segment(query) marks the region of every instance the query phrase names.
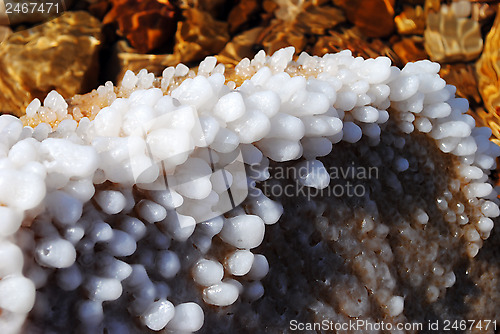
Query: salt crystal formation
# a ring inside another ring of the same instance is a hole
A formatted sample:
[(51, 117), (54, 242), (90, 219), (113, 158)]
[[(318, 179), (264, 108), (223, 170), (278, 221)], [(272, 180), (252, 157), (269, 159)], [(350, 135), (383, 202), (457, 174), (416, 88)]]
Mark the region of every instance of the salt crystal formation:
[[(428, 61), (412, 62), (399, 71), (387, 58), (365, 59), (352, 57), (349, 50), (319, 58), (302, 53), (296, 62), (292, 61), (293, 48), (285, 48), (270, 57), (260, 51), (253, 60), (243, 59), (231, 74), (212, 57), (206, 58), (195, 72), (182, 65), (165, 69), (160, 80), (142, 70), (137, 76), (128, 71), (118, 89), (107, 83), (86, 97), (75, 97), (69, 105), (57, 92), (51, 92), (42, 103), (36, 98), (28, 107), (23, 121), (8, 115), (0, 116), (0, 333), (192, 333), (288, 332), (290, 320), (347, 322), (351, 318), (392, 323), (425, 321), (423, 310), (439, 304), (456, 281), (455, 268), (466, 257), (475, 257), (494, 225), (491, 218), (499, 215), (495, 191), (487, 178), (500, 151), (489, 139), (491, 132), (488, 128), (476, 128), (466, 100), (454, 97), (455, 89), (438, 76), (439, 65)], [(374, 177), (349, 174), (336, 178), (331, 171), (376, 170)], [(364, 188), (364, 193), (331, 192), (339, 187), (347, 191), (349, 182), (354, 189)]]

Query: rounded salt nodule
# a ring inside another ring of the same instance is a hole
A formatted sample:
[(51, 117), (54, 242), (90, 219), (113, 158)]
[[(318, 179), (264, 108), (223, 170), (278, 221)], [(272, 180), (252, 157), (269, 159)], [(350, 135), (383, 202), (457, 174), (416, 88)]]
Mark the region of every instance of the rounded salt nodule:
[(105, 276), (110, 278), (114, 278), (120, 281), (122, 281), (129, 277), (131, 274), (133, 269), (132, 268), (128, 263), (112, 258), (110, 263), (107, 263), (105, 268), (103, 268), (103, 272)]
[(224, 270), (222, 264), (216, 261), (205, 259), (200, 259), (194, 266), (192, 272), (194, 281), (198, 284), (205, 286), (210, 286), (215, 284), (221, 281), (224, 274)]
[(37, 151), (39, 142), (35, 139), (30, 137), (20, 141), (13, 145), (8, 153), (8, 157), (14, 164), (18, 166), (22, 166), (31, 161), (37, 160), (38, 156)]
[(167, 324), (174, 316), (175, 312), (175, 308), (173, 304), (169, 301), (165, 299), (160, 299), (154, 302), (144, 313), (141, 318), (142, 322), (150, 329), (153, 330), (158, 331), (164, 328)]
[(113, 230), (110, 225), (102, 221), (97, 221), (99, 222), (94, 223), (88, 235), (93, 241), (98, 242), (102, 242), (110, 240), (113, 236)]
[(173, 189), (169, 188), (170, 189), (164, 189), (156, 191), (152, 191), (148, 193), (152, 200), (159, 204), (168, 210), (173, 210), (182, 205), (184, 200), (182, 196)]
[(493, 188), (491, 184), (487, 183), (476, 182), (472, 182), (465, 186), (464, 187), (464, 193), (467, 198), (472, 198), (483, 197), (488, 196), (491, 192)]
[(240, 118), (227, 125), (236, 133), (241, 143), (248, 144), (252, 143), (261, 139), (269, 133), (271, 127), (271, 123), (268, 117), (262, 112), (255, 110), (249, 110)]
[(273, 117), (270, 121), (270, 125), (271, 127), (268, 133), (266, 134), (266, 138), (278, 138), (290, 140), (300, 140), (304, 136), (305, 132), (305, 125), (302, 120), (294, 116), (280, 112)]
[(204, 320), (204, 314), (202, 308), (197, 304), (193, 302), (189, 302), (187, 303), (183, 303), (175, 306), (175, 313), (173, 318), (169, 322), (166, 327), (166, 329), (176, 332), (194, 332), (199, 330), (203, 326)]
[(140, 217), (145, 220), (149, 223), (155, 223), (164, 219), (167, 215), (166, 209), (162, 206), (152, 201), (143, 199), (136, 205), (136, 209)]
[(64, 239), (57, 237), (52, 237), (54, 238), (43, 239), (38, 242), (35, 251), (35, 255), (36, 261), (42, 265), (49, 267), (58, 268), (66, 268), (71, 266), (75, 262), (76, 256), (76, 251), (74, 246), (68, 241)]
[(395, 169), (399, 172), (403, 172), (407, 170), (409, 168), (409, 164), (408, 160), (402, 157), (399, 157), (395, 159), (394, 164)]
[(333, 146), (331, 140), (322, 137), (318, 138), (303, 137), (300, 142), (303, 147), (303, 155), (305, 159), (310, 160), (328, 155), (332, 150)]
[(97, 301), (92, 301), (88, 300), (81, 303), (78, 308), (78, 316), (81, 322), (85, 324), (93, 325), (98, 324), (104, 319), (104, 313), (102, 303)]
[(252, 212), (257, 215), (263, 220), (265, 224), (270, 225), (276, 223), (280, 218), (283, 213), (283, 206), (278, 202), (270, 199), (263, 194), (261, 192), (258, 197), (253, 200), (250, 205)]
[(317, 189), (321, 189), (325, 188), (329, 185), (330, 181), (330, 176), (328, 172), (321, 161), (317, 160), (310, 161), (305, 161), (301, 162), (296, 165), (296, 169), (298, 170), (298, 180), (303, 186), (316, 188)]
[(35, 207), (44, 199), (46, 192), (45, 182), (38, 175), (25, 173), (19, 171), (2, 169), (4, 170), (0, 170), (0, 189), (3, 189), (0, 193), (0, 203), (6, 206), (21, 210), (28, 210)]
[(481, 168), (464, 164), (460, 164), (457, 168), (458, 171), (461, 176), (468, 179), (472, 179), (472, 180), (481, 178), (484, 174)]
[(271, 138), (266, 138), (261, 140), (257, 143), (257, 147), (263, 152), (265, 156), (277, 162), (281, 162), (293, 160), (299, 158), (302, 154), (303, 150), (300, 142), (291, 140)]
[(76, 144), (66, 139), (52, 138), (46, 138), (40, 145), (40, 150), (39, 154), (47, 160), (51, 162), (49, 170), (51, 172), (55, 172), (74, 177), (83, 178), (90, 176), (94, 173), (98, 166), (99, 158), (97, 153), (94, 147)]
[(476, 156), (474, 158), (474, 164), (478, 166), (483, 169), (487, 170), (492, 168), (495, 162), (495, 160), (492, 156), (484, 154), (477, 154), (476, 152)]
[(156, 257), (156, 265), (157, 269), (161, 276), (167, 279), (173, 278), (177, 274), (181, 268), (181, 266), (179, 258), (175, 252), (167, 250), (165, 250), (158, 253)]
[(227, 271), (231, 274), (235, 276), (242, 276), (247, 274), (250, 270), (252, 266), (254, 259), (254, 255), (251, 251), (247, 250), (236, 250), (231, 253), (225, 258), (224, 265)]
[(369, 106), (365, 106), (361, 107), (357, 107), (352, 110), (351, 113), (355, 119), (361, 122), (366, 123), (373, 123), (377, 121), (379, 116), (379, 114), (378, 110), (373, 107)]
[(255, 248), (261, 244), (263, 240), (265, 231), (265, 226), (263, 221), (260, 217), (253, 215), (241, 215), (224, 220), (224, 225), (219, 235), (223, 241), (238, 248), (247, 249)]
[(80, 201), (84, 203), (90, 200), (94, 196), (95, 192), (95, 188), (93, 183), (91, 179), (87, 179), (74, 180), (70, 180), (63, 189), (64, 192)]
[(0, 280), (0, 309), (6, 310), (15, 313), (28, 313), (33, 307), (35, 300), (35, 287), (32, 281), (18, 274), (16, 275), (11, 275), (4, 277)]
[(109, 252), (115, 256), (127, 256), (132, 255), (135, 251), (137, 247), (136, 241), (127, 233), (120, 230), (114, 229), (112, 238), (105, 243)]
[(94, 276), (89, 279), (85, 284), (86, 289), (89, 294), (89, 298), (92, 300), (101, 302), (104, 301), (112, 301), (118, 299), (122, 294), (122, 285), (119, 280), (113, 278), (109, 278), (99, 277)]
[(101, 191), (97, 193), (94, 197), (95, 200), (101, 209), (106, 213), (111, 215), (116, 214), (122, 211), (125, 207), (126, 203), (126, 199), (124, 195), (120, 191), (110, 190), (104, 190), (106, 191)]
[(500, 214), (500, 210), (498, 206), (498, 205), (493, 202), (489, 201), (485, 201), (481, 206), (481, 211), (486, 217), (490, 217), (494, 218), (499, 216)]
[(245, 104), (240, 92), (231, 92), (221, 97), (215, 105), (213, 111), (214, 115), (220, 119), (225, 122), (231, 122), (236, 120), (245, 114)]
[(264, 288), (261, 282), (257, 281), (253, 282), (252, 282), (245, 286), (244, 295), (245, 299), (251, 302), (255, 301), (261, 298), (264, 294), (265, 293)]
[(164, 224), (167, 230), (169, 235), (175, 240), (183, 242), (187, 240), (193, 233), (195, 229), (196, 225), (196, 220), (192, 217), (179, 214), (176, 212), (170, 211), (167, 215), (166, 219), (161, 222)]
[(205, 303), (217, 306), (228, 306), (233, 304), (237, 299), (239, 295), (238, 288), (231, 284), (223, 282), (219, 282), (204, 289), (203, 292), (203, 300)]
[(435, 302), (438, 298), (440, 294), (440, 293), (439, 289), (435, 286), (434, 285), (430, 285), (427, 289), (426, 291), (426, 295), (427, 301), (431, 303)]
[(0, 217), (2, 217), (2, 222), (0, 232), (0, 237), (4, 236), (8, 236), (14, 234), (18, 230), (22, 223), (23, 215), (22, 211), (12, 208), (4, 206), (0, 206)]
[(122, 230), (134, 238), (135, 241), (139, 241), (141, 239), (146, 235), (147, 229), (143, 222), (136, 218), (135, 217), (125, 216), (125, 217), (120, 223), (120, 229)]
[(398, 296), (392, 296), (388, 301), (387, 305), (386, 305), (388, 312), (388, 313), (391, 317), (395, 317), (399, 315), (403, 312), (404, 308), (404, 297)]
[(78, 226), (72, 226), (65, 229), (63, 233), (63, 237), (74, 245), (75, 245), (84, 237), (85, 233), (85, 229), (81, 226), (76, 225)]
[(354, 123), (352, 122), (344, 122), (343, 129), (343, 135), (342, 140), (343, 140), (349, 143), (355, 143), (359, 141), (361, 139), (362, 135), (362, 131), (360, 127)]
[(470, 225), (469, 225), (464, 228), (464, 236), (467, 241), (472, 242), (476, 242), (480, 240), (481, 239), (480, 235), (476, 229), (476, 228)]
[(62, 289), (66, 291), (72, 291), (76, 289), (80, 286), (83, 281), (83, 277), (81, 272), (79, 268), (76, 264), (74, 264), (67, 268), (60, 269), (57, 273), (57, 280), (58, 286)]
[(267, 259), (264, 255), (258, 254), (256, 254), (249, 272), (247, 273), (245, 277), (251, 280), (260, 280), (266, 276), (269, 271), (269, 264)]
[(490, 233), (494, 226), (494, 224), (493, 220), (487, 217), (481, 216), (476, 224), (476, 225), (480, 233)]
[(0, 259), (3, 259), (0, 263), (0, 280), (5, 277), (14, 273), (21, 273), (23, 268), (24, 261), (22, 252), (20, 248), (16, 245), (8, 241), (0, 239)]

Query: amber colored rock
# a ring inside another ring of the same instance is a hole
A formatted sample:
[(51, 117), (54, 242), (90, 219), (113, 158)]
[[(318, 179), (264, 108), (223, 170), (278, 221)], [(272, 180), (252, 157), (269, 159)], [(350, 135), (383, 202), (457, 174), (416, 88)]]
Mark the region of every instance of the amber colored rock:
[(230, 38), (228, 31), (228, 23), (215, 20), (209, 13), (193, 8), (188, 8), (183, 13), (185, 20), (178, 23), (174, 53), (185, 63), (202, 60), (206, 56), (215, 54), (222, 50)]
[(23, 114), (27, 105), (35, 98), (44, 98), (53, 88), (66, 98), (88, 91), (97, 84), (98, 64), (98, 52), (101, 42), (101, 25), (99, 21), (86, 12), (66, 12), (60, 17), (29, 29), (16, 32), (9, 36), (0, 46), (0, 112), (11, 113), (17, 115)]
[(113, 6), (104, 18), (102, 23), (107, 24), (117, 23), (118, 29), (118, 33), (126, 38), (134, 48), (143, 53), (163, 47), (167, 47), (169, 43), (173, 42), (173, 38), (177, 23), (178, 11), (176, 7), (166, 0), (112, 0)]
[[(467, 17), (470, 13), (470, 7), (450, 6), (443, 5), (438, 13), (429, 12), (427, 16), (427, 26), (424, 33), (425, 41), (425, 48), (431, 59), (438, 62), (468, 61), (476, 59), (480, 55), (483, 45), (479, 23)], [(467, 14), (467, 7), (469, 11)]]
[(445, 64), (441, 66), (440, 76), (449, 84), (454, 85), (457, 89), (457, 95), (468, 100), (471, 106), (471, 108), (481, 104), (481, 98), (478, 89), (478, 84), (476, 78), (474, 66), (469, 64), (456, 63), (458, 64)]
[(379, 56), (388, 56), (396, 66), (402, 66), (401, 61), (396, 53), (385, 43), (378, 39), (369, 42), (364, 37), (357, 27), (339, 32), (331, 30), (329, 35), (319, 37), (317, 41), (311, 49), (305, 50), (311, 54), (322, 56), (327, 53), (338, 52), (347, 49), (351, 50), (353, 55), (365, 58), (375, 58)]
[(266, 53), (271, 54), (284, 47), (291, 46), (295, 47), (296, 52), (299, 52), (305, 48), (307, 41), (306, 36), (299, 30), (295, 29), (295, 26), (286, 21), (274, 20), (270, 26), (266, 27), (257, 40), (257, 44), (261, 45), (266, 52)]
[(308, 36), (319, 35), (323, 35), (330, 30), (346, 20), (343, 14), (339, 9), (328, 6), (315, 6), (307, 3), (299, 6), (291, 7), (283, 6), (276, 10), (277, 19), (272, 20), (271, 24), (263, 30), (256, 42), (257, 44), (262, 46), (265, 51), (270, 54), (281, 48), (288, 46), (294, 46), (297, 54), (303, 51), (308, 43)]
[(0, 44), (4, 41), (12, 34), (12, 30), (7, 26), (0, 26)]
[(336, 8), (327, 6), (320, 6), (306, 5), (303, 10), (296, 17), (295, 22), (295, 26), (308, 34), (324, 35), (328, 29), (332, 29), (340, 23), (344, 22), (345, 18), (342, 11)]
[(232, 34), (238, 31), (243, 27), (249, 24), (252, 18), (255, 17), (261, 8), (260, 2), (253, 0), (240, 0), (231, 10), (228, 16), (229, 29)]
[(341, 8), (344, 9), (347, 19), (360, 29), (362, 33), (368, 37), (382, 37), (390, 35), (394, 29), (394, 0), (334, 0), (334, 3)]
[(425, 27), (425, 18), (424, 9), (420, 6), (412, 7), (406, 6), (403, 11), (403, 12), (396, 16), (394, 20), (395, 21), (398, 33), (403, 35), (414, 34), (423, 34)]
[(473, 3), (472, 6), (471, 12), (471, 16), (474, 21), (478, 21), (481, 24), (487, 22), (493, 18), (494, 18), (497, 12), (497, 6), (495, 3), (487, 4), (489, 3), (484, 3), (478, 2), (480, 3)]
[(130, 48), (125, 41), (120, 41), (114, 46), (113, 61), (114, 68), (110, 68), (108, 74), (116, 79), (114, 82), (121, 82), (124, 75), (127, 70), (130, 70), (137, 74), (142, 69), (146, 69), (150, 72), (154, 73), (156, 76), (160, 76), (165, 68), (169, 66), (176, 65), (181, 61), (178, 56), (171, 54), (162, 54), (158, 55), (152, 54), (143, 54), (139, 53), (134, 49)]
[(483, 99), (485, 107), (491, 113), (496, 113), (500, 111), (500, 84), (499, 80), (500, 72), (500, 15), (497, 16), (491, 29), (487, 36), (483, 52), (476, 65), (476, 69), (479, 86), (479, 91)]
[(262, 27), (257, 27), (246, 31), (236, 36), (228, 43), (226, 45), (222, 51), (216, 56), (219, 62), (227, 64), (236, 65), (241, 59), (253, 57), (258, 50), (259, 47), (256, 43), (264, 28)]
[(413, 36), (415, 37), (410, 37), (404, 38), (397, 42), (392, 45), (392, 48), (399, 57), (404, 64), (415, 61), (424, 59), (428, 59), (428, 55), (425, 53), (423, 42), (423, 38), (418, 36)]
[(500, 73), (500, 17), (498, 14), (493, 25), (487, 36), (483, 53), (476, 64), (476, 72), (478, 79), (478, 86), (486, 111), (481, 115), (485, 122), (493, 131), (493, 133), (498, 140), (500, 140), (500, 83), (499, 79)]

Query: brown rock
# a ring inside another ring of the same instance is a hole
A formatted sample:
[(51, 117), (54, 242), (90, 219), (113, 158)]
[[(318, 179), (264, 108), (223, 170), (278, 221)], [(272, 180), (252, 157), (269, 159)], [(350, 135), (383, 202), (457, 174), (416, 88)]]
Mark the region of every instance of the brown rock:
[(12, 33), (12, 30), (7, 26), (0, 26), (0, 44), (6, 40)]
[(178, 9), (167, 0), (143, 0), (139, 1), (133, 0), (113, 0), (113, 7), (104, 18), (103, 23), (106, 24), (116, 23), (118, 26), (118, 33), (126, 38), (135, 49), (142, 53), (154, 50), (167, 45), (172, 42), (176, 27)]
[(184, 63), (201, 60), (206, 56), (215, 54), (222, 50), (230, 38), (228, 32), (228, 23), (216, 20), (208, 13), (192, 8), (184, 10), (185, 21), (179, 22), (176, 35), (176, 41), (173, 53), (180, 57)]
[(500, 110), (500, 84), (498, 79), (500, 75), (500, 17), (498, 14), (491, 29), (487, 36), (484, 50), (476, 65), (476, 69), (479, 86), (479, 91), (483, 99), (485, 107), (490, 113), (495, 114)]
[(481, 98), (478, 89), (478, 84), (476, 78), (474, 66), (469, 64), (456, 63), (458, 64), (443, 64), (439, 75), (449, 84), (454, 85), (457, 89), (457, 95), (468, 100), (471, 105), (471, 108), (473, 108), (481, 103)]
[(321, 7), (308, 4), (304, 6), (304, 10), (298, 14), (295, 20), (295, 26), (308, 34), (324, 35), (328, 29), (331, 29), (340, 23), (344, 22), (345, 18), (341, 10), (333, 7), (325, 6), (321, 6)]
[(267, 54), (271, 54), (284, 47), (291, 46), (295, 47), (296, 52), (299, 52), (305, 48), (307, 41), (306, 36), (292, 24), (289, 22), (275, 19), (271, 25), (265, 28), (257, 40), (257, 44), (262, 45)]
[(334, 0), (335, 4), (344, 10), (348, 20), (360, 29), (362, 33), (368, 37), (382, 37), (390, 35), (394, 29), (394, 0)]
[(408, 37), (396, 42), (392, 46), (393, 50), (399, 57), (404, 64), (408, 62), (416, 61), (418, 60), (427, 59), (428, 57), (424, 49), (423, 42), (423, 38), (418, 36)]
[(443, 5), (438, 13), (429, 12), (427, 16), (427, 26), (424, 33), (425, 41), (425, 48), (431, 59), (438, 62), (468, 61), (476, 59), (480, 55), (483, 45), (479, 24), (466, 16), (470, 16), (470, 7), (466, 8), (458, 6), (449, 6)]
[(396, 66), (401, 66), (401, 61), (396, 53), (387, 45), (379, 39), (375, 39), (370, 42), (367, 41), (356, 26), (355, 28), (344, 30), (340, 32), (334, 31), (330, 31), (330, 35), (320, 37), (311, 50), (306, 50), (311, 54), (321, 56), (327, 53), (338, 52), (347, 49), (351, 50), (354, 56), (359, 56), (365, 58), (372, 58), (380, 56), (386, 56), (390, 58)]
[(261, 8), (260, 2), (253, 0), (241, 0), (230, 12), (228, 17), (229, 29), (232, 34), (240, 30), (243, 26), (248, 25), (250, 20), (258, 13)]
[(114, 48), (113, 57), (114, 61), (112, 61), (115, 67), (109, 69), (110, 71), (109, 75), (115, 78), (116, 83), (121, 82), (124, 75), (127, 70), (130, 70), (137, 74), (142, 69), (146, 69), (150, 72), (154, 73), (156, 76), (160, 76), (166, 67), (178, 64), (181, 60), (176, 55), (170, 54), (159, 55), (151, 54), (143, 54), (139, 53), (134, 49), (129, 47), (125, 41), (119, 41)]
[(217, 56), (218, 61), (222, 63), (236, 65), (241, 59), (245, 58), (249, 58), (254, 56), (257, 50), (256, 42), (262, 32), (264, 28), (262, 27), (257, 27), (246, 31), (234, 37), (224, 48)]
[(404, 8), (403, 12), (396, 16), (394, 20), (396, 24), (397, 30), (399, 34), (407, 35), (408, 34), (423, 34), (425, 27), (425, 19), (424, 10), (421, 6), (411, 7), (408, 6)]
[(85, 12), (68, 12), (57, 18), (30, 29), (14, 33), (7, 38), (0, 46), (0, 111), (17, 115), (22, 115), (30, 101), (37, 97), (42, 99), (53, 89), (57, 89), (59, 93), (65, 97), (88, 91), (97, 84), (98, 64), (97, 60), (101, 37), (101, 26), (98, 20)]

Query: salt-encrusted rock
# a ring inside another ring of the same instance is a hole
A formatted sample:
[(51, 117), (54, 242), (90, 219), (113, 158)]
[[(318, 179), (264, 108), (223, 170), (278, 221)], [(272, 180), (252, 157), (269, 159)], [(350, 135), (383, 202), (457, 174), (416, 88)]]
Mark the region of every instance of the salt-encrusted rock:
[(11, 113), (19, 116), (23, 115), (28, 104), (35, 98), (41, 99), (55, 87), (59, 88), (59, 93), (68, 98), (78, 93), (85, 93), (97, 84), (97, 60), (101, 37), (99, 21), (86, 12), (68, 12), (52, 20), (29, 29), (13, 33), (0, 45), (0, 89), (2, 93), (0, 100), (0, 111), (4, 113)]
[[(494, 218), (499, 215), (497, 193), (488, 177), (500, 148), (489, 140), (492, 130), (476, 127), (466, 100), (454, 98), (455, 90), (438, 76), (439, 65), (426, 61), (409, 64), (400, 70), (383, 57), (371, 61), (353, 57), (349, 50), (316, 58), (303, 53), (293, 62), (294, 48), (286, 48), (269, 57), (260, 51), (253, 60), (243, 60), (229, 73), (210, 56), (201, 63), (197, 73), (182, 65), (165, 69), (161, 80), (146, 71), (126, 73), (120, 88), (108, 83), (89, 94), (66, 102), (57, 92), (50, 92), (43, 102), (34, 99), (22, 121), (11, 116), (0, 116), (0, 208), (5, 217), (0, 223), (0, 253), (13, 258), (0, 262), (0, 293), (8, 302), (22, 288), (21, 299), (0, 305), (0, 325), (12, 332), (24, 326), (29, 331), (37, 327), (59, 333), (70, 330), (142, 333), (148, 329), (187, 333), (196, 331), (257, 332), (266, 324), (281, 332), (291, 328), (291, 321), (345, 323), (353, 319), (391, 323), (425, 323), (429, 318), (448, 319), (451, 313), (466, 318), (476, 314), (449, 304), (447, 294), (454, 293), (453, 300), (472, 298), (467, 290), (452, 288), (469, 284), (464, 267), (476, 261), (494, 228)], [(475, 278), (483, 292), (492, 290), (491, 286)], [(482, 301), (485, 310), (494, 316), (490, 303)], [(62, 305), (67, 312), (51, 311)]]

